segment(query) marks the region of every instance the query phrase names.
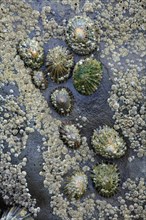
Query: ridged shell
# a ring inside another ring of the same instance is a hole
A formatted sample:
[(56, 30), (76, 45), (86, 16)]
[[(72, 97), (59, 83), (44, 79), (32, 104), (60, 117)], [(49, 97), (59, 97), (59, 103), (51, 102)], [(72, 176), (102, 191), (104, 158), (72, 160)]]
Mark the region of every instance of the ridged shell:
[(84, 59), (86, 60), (80, 60), (76, 65), (73, 72), (73, 83), (75, 87), (78, 92), (84, 95), (90, 95), (94, 93), (97, 89), (102, 77), (102, 67), (100, 62), (95, 59), (89, 58)]
[(99, 35), (97, 33), (97, 29), (91, 19), (87, 17), (79, 16), (75, 16), (75, 17), (69, 20), (66, 30), (66, 40), (68, 44), (72, 49), (75, 53), (80, 54), (88, 54), (95, 50), (97, 46), (98, 41), (97, 36), (99, 39)]
[(71, 124), (67, 124), (63, 123), (60, 127), (60, 136), (64, 143), (68, 145), (67, 146), (72, 148), (76, 148), (80, 147), (81, 141), (80, 131), (79, 130), (75, 125)]
[(34, 71), (32, 74), (32, 81), (37, 88), (44, 89), (47, 87), (47, 79), (45, 78), (45, 74), (41, 71)]
[(69, 77), (71, 70), (72, 67), (74, 63), (73, 59), (73, 55), (64, 47), (58, 46), (49, 51), (46, 62), (48, 74), (53, 81), (57, 83), (60, 83), (66, 81)]
[(68, 88), (62, 87), (58, 87), (60, 88), (56, 88), (51, 94), (51, 102), (53, 106), (58, 113), (62, 115), (66, 115), (70, 113), (72, 109), (73, 105), (73, 96), (71, 92)]
[(1, 220), (34, 220), (34, 218), (32, 218), (30, 213), (24, 208), (16, 207), (12, 207), (11, 209), (7, 211), (2, 215)]
[(97, 153), (102, 156), (106, 158), (119, 158), (125, 154), (126, 149), (126, 145), (122, 137), (119, 136), (118, 132), (111, 128), (106, 125), (107, 126), (103, 126), (103, 128), (101, 128), (94, 130), (92, 138), (92, 144), (96, 152)]
[(44, 62), (44, 52), (43, 48), (39, 45), (39, 42), (34, 39), (29, 39), (28, 37), (28, 39), (21, 41), (20, 42), (18, 46), (18, 51), (21, 58), (24, 62), (26, 66), (30, 67), (34, 69), (39, 69), (42, 65)]
[(114, 164), (109, 164), (104, 163), (96, 165), (93, 169), (93, 176), (92, 174), (93, 181), (97, 190), (98, 190), (99, 194), (105, 197), (110, 197), (116, 193), (119, 183), (119, 171), (116, 165)]
[(69, 198), (75, 198), (77, 199), (81, 197), (85, 192), (87, 188), (88, 182), (87, 176), (82, 172), (80, 171), (76, 173), (69, 178), (68, 177), (68, 182), (65, 188), (65, 191)]

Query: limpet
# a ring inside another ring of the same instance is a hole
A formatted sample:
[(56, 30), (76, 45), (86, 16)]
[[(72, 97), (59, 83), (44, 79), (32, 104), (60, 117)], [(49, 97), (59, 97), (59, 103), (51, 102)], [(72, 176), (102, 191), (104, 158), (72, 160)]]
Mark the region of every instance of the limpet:
[(68, 198), (75, 198), (77, 199), (81, 197), (85, 192), (87, 188), (88, 180), (86, 175), (82, 171), (78, 171), (80, 172), (77, 172), (69, 178), (68, 177), (68, 182), (65, 188), (65, 190), (66, 194), (70, 197)]
[(102, 77), (102, 67), (100, 62), (95, 59), (89, 58), (84, 59), (86, 60), (80, 60), (75, 66), (73, 73), (73, 83), (75, 87), (78, 92), (84, 95), (90, 95), (94, 93), (97, 89)]
[(106, 158), (119, 158), (124, 155), (127, 148), (126, 149), (126, 145), (122, 137), (120, 136), (119, 135), (117, 131), (110, 127), (106, 125), (101, 128), (97, 129), (95, 129), (92, 136), (92, 144), (96, 152), (97, 153), (102, 156)]
[(71, 91), (67, 88), (63, 87), (59, 87), (54, 90), (53, 91), (51, 94), (51, 102), (53, 106), (58, 113), (62, 115), (66, 115), (70, 113), (73, 107), (73, 96)]
[(97, 34), (97, 29), (95, 26), (93, 21), (89, 18), (85, 16), (75, 16), (75, 17), (69, 20), (68, 23), (66, 30), (66, 40), (68, 44), (72, 49), (75, 53), (80, 54), (88, 54), (94, 51), (97, 47), (98, 42), (99, 34)]
[(73, 55), (64, 47), (58, 46), (50, 50), (49, 51), (48, 56), (47, 54), (46, 62), (48, 74), (53, 81), (57, 83), (61, 83), (67, 80), (69, 77), (71, 70), (72, 67), (74, 63), (73, 59)]
[(26, 66), (30, 67), (34, 69), (39, 69), (42, 65), (44, 62), (44, 51), (43, 47), (40, 46), (38, 41), (37, 41), (34, 39), (28, 39), (30, 38), (26, 39), (21, 41), (20, 42), (18, 46), (18, 51), (21, 58), (24, 62)]

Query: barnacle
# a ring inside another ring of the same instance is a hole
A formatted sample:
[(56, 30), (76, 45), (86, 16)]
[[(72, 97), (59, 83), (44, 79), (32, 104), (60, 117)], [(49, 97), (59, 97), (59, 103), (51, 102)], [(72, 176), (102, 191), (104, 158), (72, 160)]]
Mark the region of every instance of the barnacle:
[(5, 212), (3, 214), (1, 218), (1, 220), (24, 220), (22, 219), (28, 220), (32, 220), (35, 218), (32, 218), (30, 213), (24, 208), (16, 207), (12, 207), (12, 208)]
[(78, 148), (80, 146), (81, 140), (80, 132), (79, 130), (75, 125), (71, 124), (67, 124), (63, 123), (60, 127), (60, 136), (61, 138), (67, 145), (68, 146), (72, 148)]
[(26, 66), (28, 66), (34, 69), (36, 69), (40, 68), (44, 61), (44, 52), (43, 48), (39, 45), (39, 42), (34, 39), (29, 39), (28, 37), (28, 39), (21, 41), (20, 42), (18, 46), (18, 51), (21, 58), (24, 62)]
[(32, 81), (35, 85), (36, 87), (41, 89), (45, 89), (47, 85), (47, 81), (45, 77), (45, 74), (41, 71), (34, 71), (32, 74)]
[(66, 115), (70, 113), (72, 109), (73, 105), (73, 96), (71, 92), (68, 88), (60, 87), (53, 90), (53, 92), (51, 94), (51, 102), (53, 106), (58, 113), (62, 115)]
[(65, 191), (67, 195), (71, 198), (75, 198), (77, 199), (81, 197), (85, 192), (87, 188), (88, 181), (87, 176), (82, 172), (80, 171), (76, 173), (69, 178), (68, 177), (68, 182), (65, 188)]
[(126, 150), (126, 145), (122, 137), (119, 136), (118, 132), (111, 128), (106, 125), (101, 128), (94, 130), (92, 137), (92, 144), (96, 152), (97, 153), (102, 156), (106, 158), (118, 158), (124, 155)]
[(66, 31), (66, 40), (68, 44), (72, 49), (72, 50), (78, 54), (88, 54), (92, 52), (92, 51), (96, 49), (99, 36), (98, 38), (97, 33), (97, 27), (96, 29), (94, 23), (90, 18), (83, 16), (75, 16), (75, 17), (69, 20)]
[(49, 51), (46, 62), (48, 74), (54, 82), (59, 83), (63, 82), (68, 79), (70, 74), (71, 68), (72, 67), (74, 62), (73, 61), (73, 56), (65, 47), (57, 46)]
[(73, 74), (73, 83), (78, 92), (84, 95), (89, 95), (93, 94), (96, 90), (101, 80), (102, 76), (102, 70), (101, 63), (95, 59), (89, 58), (84, 59), (86, 60), (82, 60), (77, 63), (74, 69)]
[(92, 175), (93, 181), (97, 190), (98, 190), (99, 194), (103, 196), (108, 197), (112, 196), (117, 190), (119, 183), (119, 172), (117, 166), (114, 164), (109, 164), (103, 163), (96, 165), (93, 169), (93, 173)]

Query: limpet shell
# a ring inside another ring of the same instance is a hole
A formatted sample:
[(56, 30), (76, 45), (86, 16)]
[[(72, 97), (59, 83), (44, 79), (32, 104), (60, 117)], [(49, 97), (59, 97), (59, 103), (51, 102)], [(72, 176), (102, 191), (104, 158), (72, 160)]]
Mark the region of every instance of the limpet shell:
[(110, 164), (108, 164), (104, 163), (96, 165), (93, 169), (93, 173), (92, 175), (93, 181), (95, 185), (96, 189), (97, 189), (99, 194), (105, 197), (110, 197), (116, 193), (119, 183), (119, 171), (117, 167), (118, 166), (114, 164)]
[(44, 62), (44, 51), (43, 47), (40, 46), (38, 41), (37, 41), (34, 39), (28, 39), (30, 38), (23, 40), (19, 42), (18, 49), (19, 54), (21, 58), (24, 62), (26, 66), (31, 67), (33, 69), (39, 69), (41, 67)]
[(51, 102), (53, 106), (58, 113), (62, 115), (66, 115), (70, 113), (72, 109), (73, 105), (73, 96), (71, 91), (67, 88), (63, 87), (59, 87), (54, 90), (53, 91), (51, 94)]
[(1, 218), (1, 220), (34, 220), (34, 218), (32, 218), (30, 213), (24, 208), (16, 207), (12, 207), (12, 208), (5, 212), (3, 214)]
[(95, 59), (89, 58), (84, 59), (86, 60), (80, 60), (76, 65), (73, 72), (73, 82), (74, 86), (78, 92), (82, 94), (83, 95), (90, 95), (94, 93), (97, 89), (102, 77), (102, 67), (100, 62)]
[(65, 190), (66, 194), (70, 197), (68, 198), (75, 198), (77, 199), (81, 197), (85, 192), (87, 188), (88, 182), (87, 176), (83, 172), (79, 171), (80, 172), (77, 172), (69, 178), (68, 177), (68, 182), (65, 188)]
[(44, 73), (41, 71), (33, 71), (32, 76), (32, 81), (37, 88), (44, 89), (47, 87), (47, 80)]
[(110, 127), (106, 125), (102, 127), (104, 128), (95, 129), (92, 136), (92, 144), (97, 154), (98, 154), (106, 158), (119, 158), (124, 155), (127, 148), (126, 149), (126, 145), (122, 137), (120, 137), (117, 131)]
[(60, 136), (64, 143), (68, 145), (67, 146), (72, 148), (76, 148), (80, 147), (81, 141), (80, 131), (79, 130), (75, 125), (67, 123), (68, 124), (62, 123), (62, 125), (61, 125), (59, 130), (60, 132)]
[(53, 81), (57, 83), (61, 83), (65, 81), (69, 78), (71, 70), (72, 67), (74, 63), (73, 59), (73, 55), (64, 47), (58, 46), (50, 50), (49, 51), (49, 52), (46, 59), (46, 62), (48, 74)]
[(93, 52), (97, 47), (99, 36), (98, 32), (97, 34), (97, 29), (95, 26), (93, 21), (89, 18), (85, 16), (75, 16), (75, 17), (69, 20), (68, 23), (66, 30), (66, 40), (68, 44), (72, 49), (75, 53), (84, 55)]

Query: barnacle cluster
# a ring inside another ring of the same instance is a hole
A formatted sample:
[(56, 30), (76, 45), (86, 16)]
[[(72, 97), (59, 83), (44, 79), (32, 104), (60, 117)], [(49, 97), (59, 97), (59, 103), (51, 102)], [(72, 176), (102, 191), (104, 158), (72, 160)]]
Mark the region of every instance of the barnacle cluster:
[(126, 145), (122, 137), (119, 136), (118, 132), (106, 125), (101, 128), (97, 129), (94, 130), (92, 137), (92, 144), (96, 152), (97, 153), (102, 156), (106, 158), (118, 158), (124, 155), (126, 150)]
[(36, 87), (41, 89), (45, 89), (47, 85), (47, 81), (45, 77), (45, 74), (41, 71), (33, 71), (32, 76), (32, 81), (35, 85)]
[(18, 51), (20, 56), (24, 62), (26, 66), (30, 67), (34, 69), (39, 69), (43, 63), (44, 61), (44, 51), (43, 47), (40, 46), (39, 42), (34, 39), (27, 38), (27, 39), (20, 41), (18, 47)]
[(27, 210), (24, 208), (18, 207), (20, 206), (16, 207), (15, 206), (11, 208), (5, 212), (3, 214), (1, 218), (1, 220), (25, 220), (23, 219), (28, 220), (34, 220), (34, 219), (28, 211), (29, 210)]
[(54, 82), (59, 83), (63, 82), (67, 80), (70, 74), (70, 72), (74, 62), (73, 61), (73, 55), (64, 47), (58, 46), (50, 50), (47, 56), (46, 62), (48, 74)]
[(95, 50), (97, 46), (97, 29), (96, 29), (94, 24), (90, 18), (83, 16), (75, 16), (75, 17), (69, 20), (66, 30), (66, 40), (68, 44), (72, 49), (72, 50), (78, 54), (88, 54)]
[(89, 58), (84, 59), (86, 60), (80, 60), (76, 65), (73, 72), (73, 83), (78, 92), (84, 95), (90, 95), (92, 94), (96, 91), (99, 84), (101, 80), (102, 76), (102, 70), (101, 63), (95, 59)]
[(80, 146), (81, 142), (81, 138), (79, 129), (74, 125), (72, 124), (67, 124), (63, 123), (60, 128), (60, 136), (61, 138), (67, 145), (68, 146), (72, 148), (78, 148)]
[(68, 183), (66, 184), (65, 191), (67, 195), (71, 198), (76, 198), (76, 199), (81, 197), (85, 192), (87, 188), (88, 182), (87, 176), (82, 172), (80, 171), (78, 172), (77, 172), (69, 178), (68, 179)]
[(73, 105), (73, 96), (71, 92), (68, 88), (62, 87), (58, 87), (60, 88), (56, 88), (51, 94), (51, 102), (53, 106), (58, 113), (62, 115), (66, 115), (70, 113), (72, 109)]
[(112, 164), (111, 164), (102, 163), (97, 165), (93, 168), (93, 172), (92, 177), (96, 188), (100, 195), (101, 194), (103, 196), (108, 197), (112, 196), (117, 190), (119, 182), (119, 173), (118, 169), (116, 165)]

